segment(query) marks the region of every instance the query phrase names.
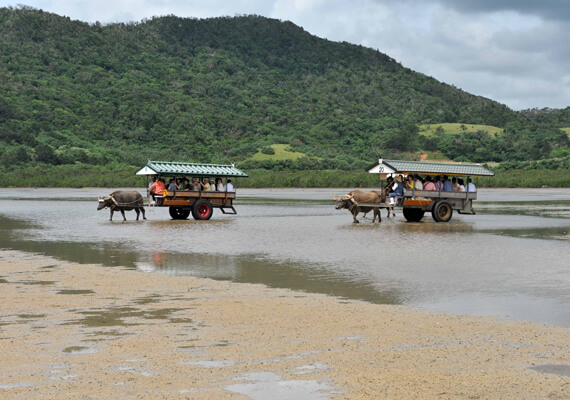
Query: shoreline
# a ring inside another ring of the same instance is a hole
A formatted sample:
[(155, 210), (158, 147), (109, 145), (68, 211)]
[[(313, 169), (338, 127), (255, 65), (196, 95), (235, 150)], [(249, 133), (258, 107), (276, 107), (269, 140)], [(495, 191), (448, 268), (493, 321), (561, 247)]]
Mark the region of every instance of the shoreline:
[(393, 398), (555, 398), (570, 398), (570, 329), (534, 323), (501, 321), (493, 318), (422, 312), (403, 306), (380, 305), (259, 285), (139, 272), (115, 267), (75, 264), (40, 255), (0, 249), (0, 395), (5, 398), (50, 399), (79, 398), (193, 398), (251, 398), (264, 391), (270, 397), (279, 388), (288, 390), (299, 398), (364, 399)]

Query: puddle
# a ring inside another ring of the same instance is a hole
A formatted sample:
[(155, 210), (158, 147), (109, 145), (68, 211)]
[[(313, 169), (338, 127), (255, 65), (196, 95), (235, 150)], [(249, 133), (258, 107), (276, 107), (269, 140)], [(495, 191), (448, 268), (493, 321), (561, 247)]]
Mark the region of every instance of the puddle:
[(505, 236), (509, 236), (518, 238), (537, 239), (557, 240), (568, 241), (570, 240), (570, 231), (569, 227), (550, 227), (548, 228), (538, 228), (516, 229), (497, 229), (481, 230), (481, 232)]
[(3, 389), (11, 389), (20, 388), (33, 387), (34, 385), (27, 383), (12, 383), (14, 384), (10, 384), (0, 385), (0, 390)]
[(161, 296), (157, 294), (153, 294), (145, 297), (142, 297), (133, 301), (136, 304), (140, 305), (153, 303), (157, 303), (161, 301)]
[(548, 364), (540, 365), (531, 367), (530, 369), (541, 373), (553, 374), (561, 376), (570, 377), (570, 365)]
[(260, 372), (250, 374), (245, 377), (234, 379), (248, 381), (254, 383), (245, 383), (226, 386), (226, 390), (231, 392), (245, 395), (254, 400), (264, 400), (269, 398), (273, 400), (286, 400), (299, 398), (305, 400), (329, 399), (329, 395), (325, 392), (331, 393), (334, 388), (325, 383), (314, 380), (296, 380), (282, 381), (281, 377), (271, 372)]
[(56, 265), (47, 265), (49, 266), (40, 267), (40, 269), (52, 269), (56, 267)]
[(205, 361), (185, 362), (182, 364), (189, 365), (193, 365), (200, 366), (206, 368), (220, 368), (230, 366), (237, 364), (237, 362), (229, 360), (203, 360)]
[(44, 314), (19, 314), (18, 317), (22, 319), (36, 319), (41, 318), (47, 316)]
[(68, 353), (72, 355), (78, 355), (93, 354), (98, 352), (99, 351), (97, 348), (80, 346), (72, 346), (66, 348), (62, 350), (64, 353)]
[(47, 286), (55, 284), (55, 281), (44, 281), (39, 280), (35, 281), (18, 281), (13, 283), (16, 283), (26, 285), (34, 285)]
[(5, 279), (0, 279), (0, 283), (10, 283)]
[(91, 294), (96, 293), (92, 290), (88, 289), (65, 289), (57, 291), (57, 294), (70, 295), (87, 294)]
[(169, 308), (153, 310), (143, 310), (132, 307), (118, 307), (99, 311), (84, 311), (79, 313), (86, 317), (76, 321), (66, 322), (64, 325), (82, 325), (88, 327), (132, 326), (139, 325), (143, 322), (128, 322), (124, 319), (131, 318), (141, 318), (149, 320), (158, 319), (176, 323), (190, 323), (190, 319), (170, 317), (172, 313), (184, 310), (184, 308)]
[(297, 372), (298, 370), (297, 374), (309, 374), (318, 371), (322, 371), (330, 369), (327, 365), (319, 363), (315, 363), (313, 364), (296, 367)]

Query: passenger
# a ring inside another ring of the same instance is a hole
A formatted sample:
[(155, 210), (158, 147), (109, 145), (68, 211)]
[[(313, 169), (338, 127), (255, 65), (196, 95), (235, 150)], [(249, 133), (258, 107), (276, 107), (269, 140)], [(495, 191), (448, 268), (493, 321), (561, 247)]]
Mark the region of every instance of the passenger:
[(414, 184), (415, 190), (424, 190), (423, 182), (422, 178), (418, 175), (415, 175), (415, 179)]
[(389, 203), (393, 205), (396, 201), (395, 197), (398, 197), (403, 196), (403, 192), (404, 188), (403, 180), (401, 175), (399, 175), (395, 178), (395, 182), (392, 187), (392, 191), (389, 195)]
[(191, 189), (191, 191), (200, 191), (200, 184), (197, 179), (198, 178), (192, 178)]
[(209, 181), (210, 187), (210, 191), (215, 191), (215, 184), (213, 180), (211, 178)]
[(210, 184), (208, 179), (207, 178), (203, 178), (201, 183), (200, 184), (202, 191), (210, 191)]
[(176, 178), (176, 190), (183, 190), (183, 185), (180, 178)]
[(445, 191), (449, 191), (449, 192), (453, 191), (452, 183), (449, 181), (447, 176), (445, 174), (443, 177), (443, 183), (442, 190)]
[(183, 181), (183, 189), (181, 189), (185, 191), (189, 191), (191, 190), (190, 183), (188, 178), (184, 178)]
[(235, 190), (232, 183), (231, 179), (227, 179), (226, 190), (228, 192), (234, 192)]
[(414, 178), (412, 174), (411, 174), (407, 176), (407, 180), (405, 184), (405, 188), (411, 190), (415, 189), (414, 188)]
[(150, 191), (152, 196), (155, 201), (163, 196), (165, 188), (165, 183), (163, 179), (159, 178), (152, 186)]
[(423, 190), (429, 191), (433, 191), (437, 190), (435, 185), (432, 181), (432, 180), (431, 176), (426, 176), (423, 186)]
[(453, 177), (452, 180), (452, 188), (454, 192), (455, 192), (459, 191), (459, 187), (457, 182), (457, 178), (455, 177)]
[(441, 176), (437, 175), (435, 178), (434, 184), (436, 188), (436, 190), (441, 191), (443, 190), (443, 183), (441, 179)]
[(472, 183), (471, 178), (467, 178), (467, 192), (476, 192), (476, 188), (474, 184)]
[(176, 184), (174, 178), (172, 178), (169, 180), (169, 184), (167, 190), (172, 192), (176, 191)]
[(216, 186), (216, 191), (220, 191), (221, 192), (225, 191), (225, 188), (223, 184), (222, 185), (222, 180), (221, 178), (217, 178), (215, 188)]
[(461, 178), (459, 178), (458, 181), (458, 191), (461, 192), (465, 192), (464, 180)]

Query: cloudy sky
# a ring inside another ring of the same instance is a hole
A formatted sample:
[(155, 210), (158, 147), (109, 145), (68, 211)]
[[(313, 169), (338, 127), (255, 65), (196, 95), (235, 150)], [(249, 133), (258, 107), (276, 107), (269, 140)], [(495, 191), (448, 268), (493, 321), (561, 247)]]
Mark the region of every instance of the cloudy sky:
[(484, 96), (503, 103), (516, 110), (538, 107), (563, 108), (570, 106), (570, 47), (567, 43), (570, 31), (570, 0), (229, 0), (22, 0), (15, 2), (0, 0), (0, 7), (22, 4), (88, 22), (98, 21), (102, 23), (137, 21), (154, 16), (171, 15), (200, 18), (254, 14), (293, 22), (312, 34), (335, 41), (344, 41), (380, 50), (398, 61), (403, 65), (474, 94)]

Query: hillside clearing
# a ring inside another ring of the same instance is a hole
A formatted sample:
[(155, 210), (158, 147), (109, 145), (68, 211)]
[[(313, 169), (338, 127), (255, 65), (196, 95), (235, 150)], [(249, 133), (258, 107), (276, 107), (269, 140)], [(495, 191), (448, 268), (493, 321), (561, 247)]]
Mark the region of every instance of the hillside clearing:
[(482, 131), (487, 132), (494, 137), (503, 132), (503, 129), (494, 126), (477, 124), (448, 123), (441, 123), (439, 124), (428, 124), (419, 126), (419, 133), (426, 136), (431, 136), (435, 135), (436, 131), (441, 127), (445, 133), (458, 134), (462, 133)]
[(306, 154), (299, 152), (290, 151), (290, 146), (287, 144), (274, 144), (270, 146), (275, 152), (275, 154), (263, 154), (260, 149), (256, 154), (246, 160), (251, 160), (255, 161), (262, 160), (274, 160), (278, 161), (283, 160), (295, 160), (306, 156)]

